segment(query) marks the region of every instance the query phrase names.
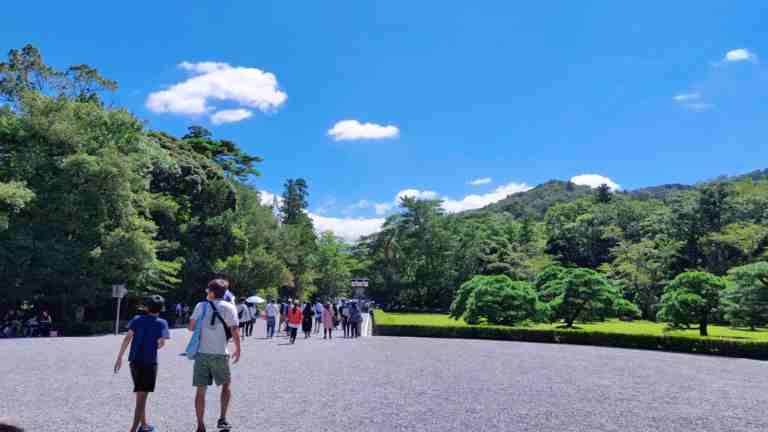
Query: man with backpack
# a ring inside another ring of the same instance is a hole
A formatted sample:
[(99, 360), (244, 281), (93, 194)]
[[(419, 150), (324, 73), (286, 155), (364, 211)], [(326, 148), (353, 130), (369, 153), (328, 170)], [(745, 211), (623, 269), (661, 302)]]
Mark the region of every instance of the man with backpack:
[(229, 340), (233, 340), (235, 349), (231, 356), (232, 363), (238, 363), (241, 354), (239, 323), (236, 307), (224, 298), (225, 294), (228, 290), (229, 283), (222, 279), (214, 279), (207, 285), (207, 300), (197, 304), (190, 318), (189, 330), (194, 331), (198, 321), (202, 321), (199, 346), (194, 362), (193, 384), (196, 388), (195, 404), (197, 419), (197, 432), (205, 432), (204, 418), (205, 408), (205, 398), (207, 387), (214, 383), (222, 387), (221, 396), (221, 411), (217, 426), (220, 431), (230, 431), (231, 425), (225, 420), (231, 396), (231, 375), (229, 363), (230, 356), (227, 347)]

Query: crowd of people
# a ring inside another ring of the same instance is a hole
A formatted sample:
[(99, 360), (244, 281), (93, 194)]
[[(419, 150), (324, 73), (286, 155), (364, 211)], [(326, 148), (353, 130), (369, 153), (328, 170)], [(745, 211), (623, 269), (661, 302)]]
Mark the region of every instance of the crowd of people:
[(323, 339), (332, 339), (334, 330), (336, 330), (341, 326), (344, 338), (356, 338), (360, 336), (363, 319), (361, 309), (357, 302), (352, 301), (340, 300), (336, 303), (309, 302), (302, 304), (296, 300), (289, 300), (276, 304), (270, 301), (265, 308), (267, 323), (267, 338), (274, 338), (276, 329), (276, 323), (279, 318), (278, 332), (285, 332), (291, 343), (294, 344), (300, 327), (306, 340), (314, 335), (323, 334)]
[(12, 308), (5, 312), (0, 323), (0, 338), (25, 337), (41, 337), (50, 336), (53, 320), (49, 310), (42, 308), (38, 309), (32, 308), (27, 309), (19, 308)]
[[(204, 423), (207, 388), (215, 384), (221, 387), (219, 418), (215, 427), (220, 431), (227, 432), (232, 428), (227, 419), (230, 400), (232, 396), (230, 363), (237, 363), (241, 355), (241, 340), (251, 336), (258, 317), (263, 316), (265, 322), (266, 338), (270, 339), (283, 332), (291, 344), (295, 343), (300, 327), (306, 340), (322, 332), (324, 339), (331, 339), (334, 331), (341, 327), (345, 338), (356, 338), (360, 336), (364, 310), (369, 309), (367, 304), (360, 305), (355, 301), (339, 300), (335, 302), (301, 302), (290, 299), (277, 303), (271, 300), (266, 302), (261, 312), (256, 304), (243, 299), (238, 304), (230, 291), (228, 282), (222, 279), (214, 279), (206, 287), (204, 300), (198, 303), (189, 314), (187, 326), (192, 335), (183, 354), (193, 362), (192, 383), (195, 388), (195, 410), (197, 421), (197, 432), (206, 432), (206, 427)], [(159, 316), (164, 309), (164, 299), (157, 294), (144, 300), (145, 313), (134, 317), (128, 324), (128, 331), (121, 345), (114, 367), (115, 374), (120, 371), (125, 351), (130, 352), (128, 357), (136, 401), (133, 420), (129, 432), (151, 432), (155, 430), (148, 422), (146, 416), (146, 407), (149, 394), (155, 391), (158, 367), (157, 354), (170, 336), (169, 324)], [(185, 308), (176, 306), (177, 318), (185, 318)]]

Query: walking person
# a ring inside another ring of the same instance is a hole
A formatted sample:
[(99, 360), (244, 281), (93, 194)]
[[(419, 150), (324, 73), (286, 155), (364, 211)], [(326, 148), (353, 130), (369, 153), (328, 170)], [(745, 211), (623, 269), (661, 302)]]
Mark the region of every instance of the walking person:
[(114, 366), (114, 373), (118, 373), (122, 366), (122, 359), (130, 342), (129, 363), (136, 396), (136, 402), (133, 422), (129, 432), (150, 432), (156, 429), (148, 424), (146, 416), (146, 405), (149, 394), (155, 390), (157, 374), (157, 351), (163, 347), (166, 340), (170, 338), (168, 323), (159, 317), (164, 305), (164, 299), (158, 295), (154, 295), (147, 298), (144, 302), (147, 314), (135, 316), (128, 324), (128, 332), (124, 338)]
[(336, 303), (332, 304), (332, 305), (334, 321), (333, 322), (333, 329), (337, 329), (340, 322), (340, 318), (338, 305)]
[[(266, 327), (266, 337), (269, 339), (274, 338), (277, 313), (277, 307), (270, 299), (265, 307)], [(281, 315), (281, 321), (284, 319)]]
[(278, 307), (279, 317), (277, 332), (281, 332), (283, 331), (283, 327), (286, 323), (287, 315), (285, 308), (285, 303), (286, 302), (282, 301), (276, 305)]
[(314, 316), (315, 320), (314, 333), (318, 335), (321, 331), (322, 326), (323, 328), (322, 316), (324, 308), (322, 303), (318, 300), (314, 306)]
[(303, 314), (302, 327), (305, 337), (305, 339), (310, 338), (312, 332), (313, 326), (314, 306), (309, 302), (305, 304), (302, 314)]
[(215, 384), (222, 387), (220, 399), (220, 414), (217, 426), (220, 431), (229, 431), (231, 427), (226, 418), (231, 396), (231, 387), (230, 356), (227, 347), (230, 338), (234, 341), (235, 349), (231, 356), (232, 364), (239, 362), (241, 351), (239, 324), (237, 312), (235, 305), (224, 299), (229, 283), (222, 279), (214, 279), (207, 286), (207, 300), (197, 304), (192, 314), (188, 327), (189, 331), (194, 331), (197, 321), (201, 320), (202, 324), (199, 347), (194, 363), (193, 384), (196, 388), (195, 406), (197, 421), (197, 432), (205, 432), (204, 420), (206, 391), (209, 386)]
[(349, 318), (351, 333), (351, 338), (357, 338), (360, 336), (360, 332), (362, 321), (362, 314), (359, 309), (357, 303), (353, 302), (350, 307), (350, 318)]
[(287, 315), (287, 327), (289, 331), (289, 339), (291, 344), (295, 344), (298, 329), (302, 324), (302, 311), (297, 300), (292, 307), (288, 310)]
[(322, 313), (321, 318), (324, 329), (323, 336), (324, 339), (332, 339), (332, 332), (334, 325), (334, 320), (335, 318), (333, 310), (330, 303), (327, 303), (324, 307)]
[(250, 309), (247, 304), (244, 298), (241, 303), (237, 307), (239, 325), (242, 339), (244, 340), (248, 332), (248, 324), (251, 319), (251, 313)]
[(341, 308), (341, 315), (344, 338), (350, 337), (350, 303), (343, 302)]
[[(283, 305), (284, 307), (285, 305), (285, 311), (280, 313), (286, 316), (285, 317), (285, 332), (286, 336), (290, 337), (291, 335), (291, 330), (288, 326), (288, 312), (295, 307), (299, 307), (299, 301), (297, 300), (293, 301), (295, 300), (288, 299), (288, 302)], [(301, 308), (299, 308), (299, 311), (301, 311)]]
[(251, 337), (252, 335), (256, 320), (259, 318), (259, 311), (255, 303), (248, 303), (247, 305), (249, 309), (250, 313), (250, 320), (247, 327), (247, 337)]

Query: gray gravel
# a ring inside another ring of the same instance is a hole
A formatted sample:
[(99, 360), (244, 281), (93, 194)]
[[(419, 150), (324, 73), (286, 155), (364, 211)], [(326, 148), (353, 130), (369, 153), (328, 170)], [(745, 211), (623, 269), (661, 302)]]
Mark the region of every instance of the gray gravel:
[[(235, 385), (230, 420), (238, 431), (558, 431), (767, 431), (768, 421), (764, 411), (768, 405), (768, 363), (750, 360), (593, 347), (485, 341), (374, 337), (355, 340), (298, 340), (295, 346), (285, 345), (285, 337), (272, 340), (253, 338), (244, 342), (244, 358), (233, 370)], [(133, 407), (130, 375), (126, 366), (118, 376), (111, 371), (120, 340), (114, 336), (98, 337), (0, 340), (0, 417), (10, 417), (28, 431), (128, 431)], [(150, 398), (149, 420), (161, 431), (194, 431), (194, 419), (191, 362), (179, 356), (188, 336), (185, 330), (174, 330), (171, 341), (161, 353), (158, 389)], [(208, 424), (211, 431), (217, 415), (218, 389), (210, 389)], [(263, 335), (263, 322), (258, 323), (258, 336)]]

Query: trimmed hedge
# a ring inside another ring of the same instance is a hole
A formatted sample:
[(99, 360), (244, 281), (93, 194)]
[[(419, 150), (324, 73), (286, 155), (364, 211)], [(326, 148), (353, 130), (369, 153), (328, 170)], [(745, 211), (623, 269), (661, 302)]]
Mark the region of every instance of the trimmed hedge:
[(385, 336), (429, 337), (442, 338), (485, 339), (543, 343), (555, 343), (600, 346), (704, 354), (764, 360), (768, 360), (768, 342), (741, 341), (722, 339), (708, 339), (678, 336), (635, 335), (567, 330), (545, 330), (479, 326), (451, 327), (408, 325), (385, 325), (375, 324), (374, 335)]

